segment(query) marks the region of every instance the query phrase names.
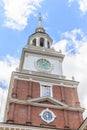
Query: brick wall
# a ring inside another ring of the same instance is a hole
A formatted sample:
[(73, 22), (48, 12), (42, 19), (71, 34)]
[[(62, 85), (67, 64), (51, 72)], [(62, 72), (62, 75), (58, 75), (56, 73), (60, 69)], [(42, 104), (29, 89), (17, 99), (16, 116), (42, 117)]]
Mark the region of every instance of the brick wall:
[[(29, 124), (37, 126), (42, 126), (53, 127), (60, 128), (69, 127), (75, 129), (73, 128), (78, 128), (82, 121), (82, 113), (81, 113), (77, 111), (60, 110), (55, 108), (55, 109), (50, 108), (50, 110), (52, 110), (56, 116), (55, 120), (52, 122), (48, 124), (42, 120), (40, 116), (39, 115), (42, 110), (47, 108), (39, 107), (35, 107), (27, 105), (24, 105), (12, 103), (10, 104), (9, 105), (9, 109), (7, 117), (7, 122), (13, 122), (17, 124)], [(15, 98), (22, 100), (28, 100), (33, 98), (37, 98), (40, 97), (40, 85), (39, 83), (30, 81), (14, 80), (14, 82), (12, 92), (12, 97)], [(77, 94), (77, 90), (76, 88), (72, 88), (60, 86), (54, 85), (52, 88), (53, 94), (53, 98), (55, 98), (55, 99), (65, 103), (69, 105), (70, 106), (79, 106), (78, 96)], [(48, 104), (48, 109), (50, 103), (47, 102), (49, 101), (45, 101), (40, 103), (47, 104)]]
[(53, 85), (53, 97), (58, 100), (67, 104), (67, 105), (74, 106), (80, 106), (77, 92), (77, 88), (72, 88), (60, 86), (55, 85), (54, 87)]
[[(11, 111), (11, 105), (9, 111), (10, 111), (10, 115), (8, 115), (8, 123), (10, 119), (11, 122), (11, 118), (13, 120), (14, 124), (27, 124), (29, 123), (34, 126), (44, 126), (49, 127), (62, 128), (67, 127), (65, 126), (75, 129), (73, 128), (78, 128), (81, 123), (81, 121), (79, 117), (79, 112), (70, 111), (65, 110), (60, 110), (52, 108), (49, 108), (49, 110), (51, 110), (56, 116), (56, 117), (53, 122), (49, 123), (44, 122), (41, 118), (40, 115), (41, 111), (47, 108), (41, 107), (36, 107), (24, 105), (14, 104), (15, 105), (14, 107), (14, 111)], [(65, 111), (66, 111), (67, 115), (66, 113), (67, 119), (66, 121), (65, 115)], [(14, 113), (11, 113), (12, 112)]]
[[(40, 97), (40, 84), (36, 82), (26, 81), (19, 80), (15, 80), (14, 83), (14, 85), (12, 93), (12, 97), (13, 97), (24, 100), (32, 98), (36, 98)], [(53, 98), (54, 98), (71, 106), (80, 106), (77, 93), (77, 88), (72, 88), (60, 86), (54, 85), (53, 88)], [(16, 96), (13, 95), (15, 94)]]
[(40, 95), (40, 87), (39, 83), (35, 82), (20, 80), (14, 80), (14, 85), (12, 91), (12, 97), (15, 98), (23, 100), (26, 100), (32, 98), (38, 98)]

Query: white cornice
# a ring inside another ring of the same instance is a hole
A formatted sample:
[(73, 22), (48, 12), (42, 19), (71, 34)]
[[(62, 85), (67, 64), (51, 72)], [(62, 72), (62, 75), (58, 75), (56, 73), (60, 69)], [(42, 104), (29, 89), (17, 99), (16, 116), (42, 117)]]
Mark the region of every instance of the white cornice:
[(52, 103), (53, 105), (57, 105), (67, 107), (69, 106), (51, 97), (38, 97), (40, 98), (29, 99), (30, 102), (34, 102), (39, 103), (39, 102), (48, 101)]
[(69, 80), (65, 79), (62, 75), (61, 78), (59, 75), (59, 77), (56, 75), (54, 75), (42, 73), (37, 72), (37, 73), (33, 71), (28, 71), (28, 73), (23, 72), (25, 73), (21, 72), (13, 72), (12, 75), (13, 79), (25, 80), (29, 81), (31, 78), (33, 82), (34, 81), (39, 82), (37, 81), (42, 82), (40, 81), (47, 82), (52, 83), (52, 84), (61, 86), (70, 87), (74, 88), (78, 86), (79, 82), (73, 80)]
[(64, 106), (55, 105), (47, 104), (40, 103), (32, 102), (28, 100), (24, 100), (14, 99), (12, 98), (8, 100), (8, 103), (13, 103), (11, 102), (18, 104), (29, 105), (39, 107), (49, 108), (47, 107), (52, 108), (64, 110), (74, 111), (78, 111), (82, 112), (85, 110), (82, 108), (78, 107)]
[(22, 49), (24, 50), (22, 51), (26, 52), (30, 53), (30, 52), (34, 54), (40, 54), (48, 56), (54, 56), (52, 57), (62, 58), (63, 59), (65, 55), (64, 55), (61, 53), (57, 51), (54, 50), (56, 49), (50, 48), (51, 49), (37, 46), (32, 46), (30, 45), (28, 49), (27, 47)]

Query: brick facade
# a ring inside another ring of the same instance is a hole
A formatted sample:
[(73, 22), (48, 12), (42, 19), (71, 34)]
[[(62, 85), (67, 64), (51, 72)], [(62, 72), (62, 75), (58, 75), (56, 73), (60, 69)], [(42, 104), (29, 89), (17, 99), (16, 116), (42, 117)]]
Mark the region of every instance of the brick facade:
[(63, 127), (78, 128), (79, 126), (80, 123), (81, 125), (82, 119), (80, 117), (80, 113), (78, 112), (72, 111), (62, 110), (54, 109), (50, 108), (50, 110), (52, 110), (56, 116), (55, 120), (52, 122), (48, 124), (42, 120), (39, 114), (42, 113), (40, 112), (46, 108), (42, 107), (36, 107), (24, 105), (14, 104), (14, 108), (12, 110), (12, 105), (11, 103), (9, 108), (10, 114), (8, 114), (8, 121), (6, 122), (13, 121), (14, 124), (30, 124), (36, 126), (42, 126), (40, 125), (47, 126), (51, 126), (49, 127), (54, 126), (56, 128), (65, 128)]
[[(36, 82), (29, 81), (19, 80), (14, 80), (14, 86), (12, 92), (12, 97), (15, 98), (14, 94), (15, 94), (17, 99), (25, 100), (33, 98), (37, 98), (40, 97), (40, 83)], [(67, 105), (74, 106), (78, 106), (78, 107), (80, 106), (77, 94), (77, 90), (76, 88), (72, 88), (60, 86), (54, 85), (52, 88), (53, 94), (53, 98), (62, 102), (66, 103)]]
[[(67, 127), (72, 128), (78, 128), (81, 123), (83, 119), (82, 118), (82, 113), (78, 111), (63, 110), (54, 108), (49, 108), (49, 104), (53, 105), (55, 104), (53, 104), (47, 100), (41, 102), (40, 103), (44, 105), (44, 104), (48, 104), (48, 108), (56, 115), (56, 117), (54, 121), (48, 124), (42, 120), (39, 114), (40, 114), (42, 110), (46, 109), (46, 107), (36, 106), (37, 107), (30, 105), (26, 105), (18, 103), (11, 103), (9, 104), (9, 108), (7, 117), (7, 121), (8, 123), (11, 122), (15, 124), (27, 124), (37, 126), (51, 127), (58, 128), (63, 128)], [(20, 101), (25, 101), (31, 99), (39, 98), (40, 96), (40, 84), (38, 82), (28, 81), (18, 80), (14, 80), (14, 85), (12, 91), (12, 98), (14, 99), (18, 99)], [(64, 103), (65, 103), (70, 106), (74, 106), (76, 107), (80, 105), (77, 105), (78, 100), (76, 88), (71, 88), (60, 86), (54, 85), (52, 88), (53, 94), (53, 98)], [(17, 96), (14, 96), (15, 95)]]

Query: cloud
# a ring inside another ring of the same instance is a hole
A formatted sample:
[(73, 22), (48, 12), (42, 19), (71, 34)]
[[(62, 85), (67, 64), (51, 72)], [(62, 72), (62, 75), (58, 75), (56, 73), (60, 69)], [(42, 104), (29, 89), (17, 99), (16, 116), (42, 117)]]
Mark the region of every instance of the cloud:
[(16, 70), (15, 69), (17, 66), (19, 62), (20, 61), (16, 58), (12, 57), (8, 55), (7, 56), (2, 59), (4, 60), (0, 60), (0, 85), (3, 84), (2, 87), (4, 86), (8, 86), (9, 85), (9, 81), (12, 70)]
[(5, 107), (7, 96), (9, 83), (11, 75), (11, 73), (14, 69), (15, 71), (15, 69), (18, 65), (19, 61), (17, 58), (12, 57), (8, 55), (1, 60), (0, 61), (0, 121), (4, 120), (3, 119)]
[(87, 0), (80, 0), (79, 3), (79, 9), (84, 13), (82, 14), (86, 14), (87, 12)]
[(69, 6), (71, 6), (71, 4), (76, 0), (68, 0)]
[(60, 49), (62, 49), (63, 53), (66, 53), (68, 55), (73, 55), (74, 53), (74, 55), (78, 53), (79, 53), (79, 49), (87, 39), (87, 36), (83, 33), (85, 32), (83, 32), (79, 29), (73, 29), (72, 31), (68, 32), (66, 32), (62, 33), (62, 40), (61, 40), (53, 46), (55, 46), (55, 48)]
[(69, 6), (71, 6), (73, 2), (77, 2), (77, 3), (79, 6), (79, 10), (84, 14), (86, 14), (87, 12), (87, 0), (68, 0), (69, 4)]
[[(66, 56), (65, 57), (63, 64), (63, 69), (64, 75), (69, 79), (73, 77), (71, 76), (75, 76), (75, 80), (80, 82), (80, 83), (78, 87), (78, 93), (79, 97), (82, 107), (84, 107), (86, 110), (84, 113), (84, 117), (87, 117), (87, 78), (86, 79), (87, 71), (87, 62), (86, 58), (87, 52), (87, 36), (79, 29), (76, 29), (72, 30), (73, 31), (63, 33), (63, 38), (62, 40), (57, 42), (54, 46), (55, 49), (57, 50), (61, 49)], [(74, 48), (73, 46), (74, 43)], [(68, 50), (67, 48), (68, 45)], [(72, 52), (73, 50), (73, 54)], [(72, 47), (69, 47), (70, 46)]]
[(2, 122), (4, 117), (5, 108), (6, 104), (7, 96), (8, 91), (2, 88), (0, 88), (0, 122)]
[(34, 13), (35, 13), (35, 12), (38, 8), (43, 0), (20, 0), (22, 1), (18, 0), (2, 0), (2, 4), (1, 4), (3, 8), (5, 16), (5, 20), (4, 25), (10, 28), (20, 30), (24, 29), (27, 25), (29, 16)]

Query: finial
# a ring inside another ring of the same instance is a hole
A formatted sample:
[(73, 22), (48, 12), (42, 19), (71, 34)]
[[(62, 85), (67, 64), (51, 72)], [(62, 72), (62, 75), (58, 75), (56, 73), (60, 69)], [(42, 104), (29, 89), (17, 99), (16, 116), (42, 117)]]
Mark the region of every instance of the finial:
[(41, 32), (45, 33), (45, 30), (42, 26), (42, 18), (40, 13), (39, 12), (38, 19), (38, 26), (35, 31), (36, 32)]
[(39, 27), (42, 27), (42, 20), (41, 13), (39, 13), (38, 24)]

